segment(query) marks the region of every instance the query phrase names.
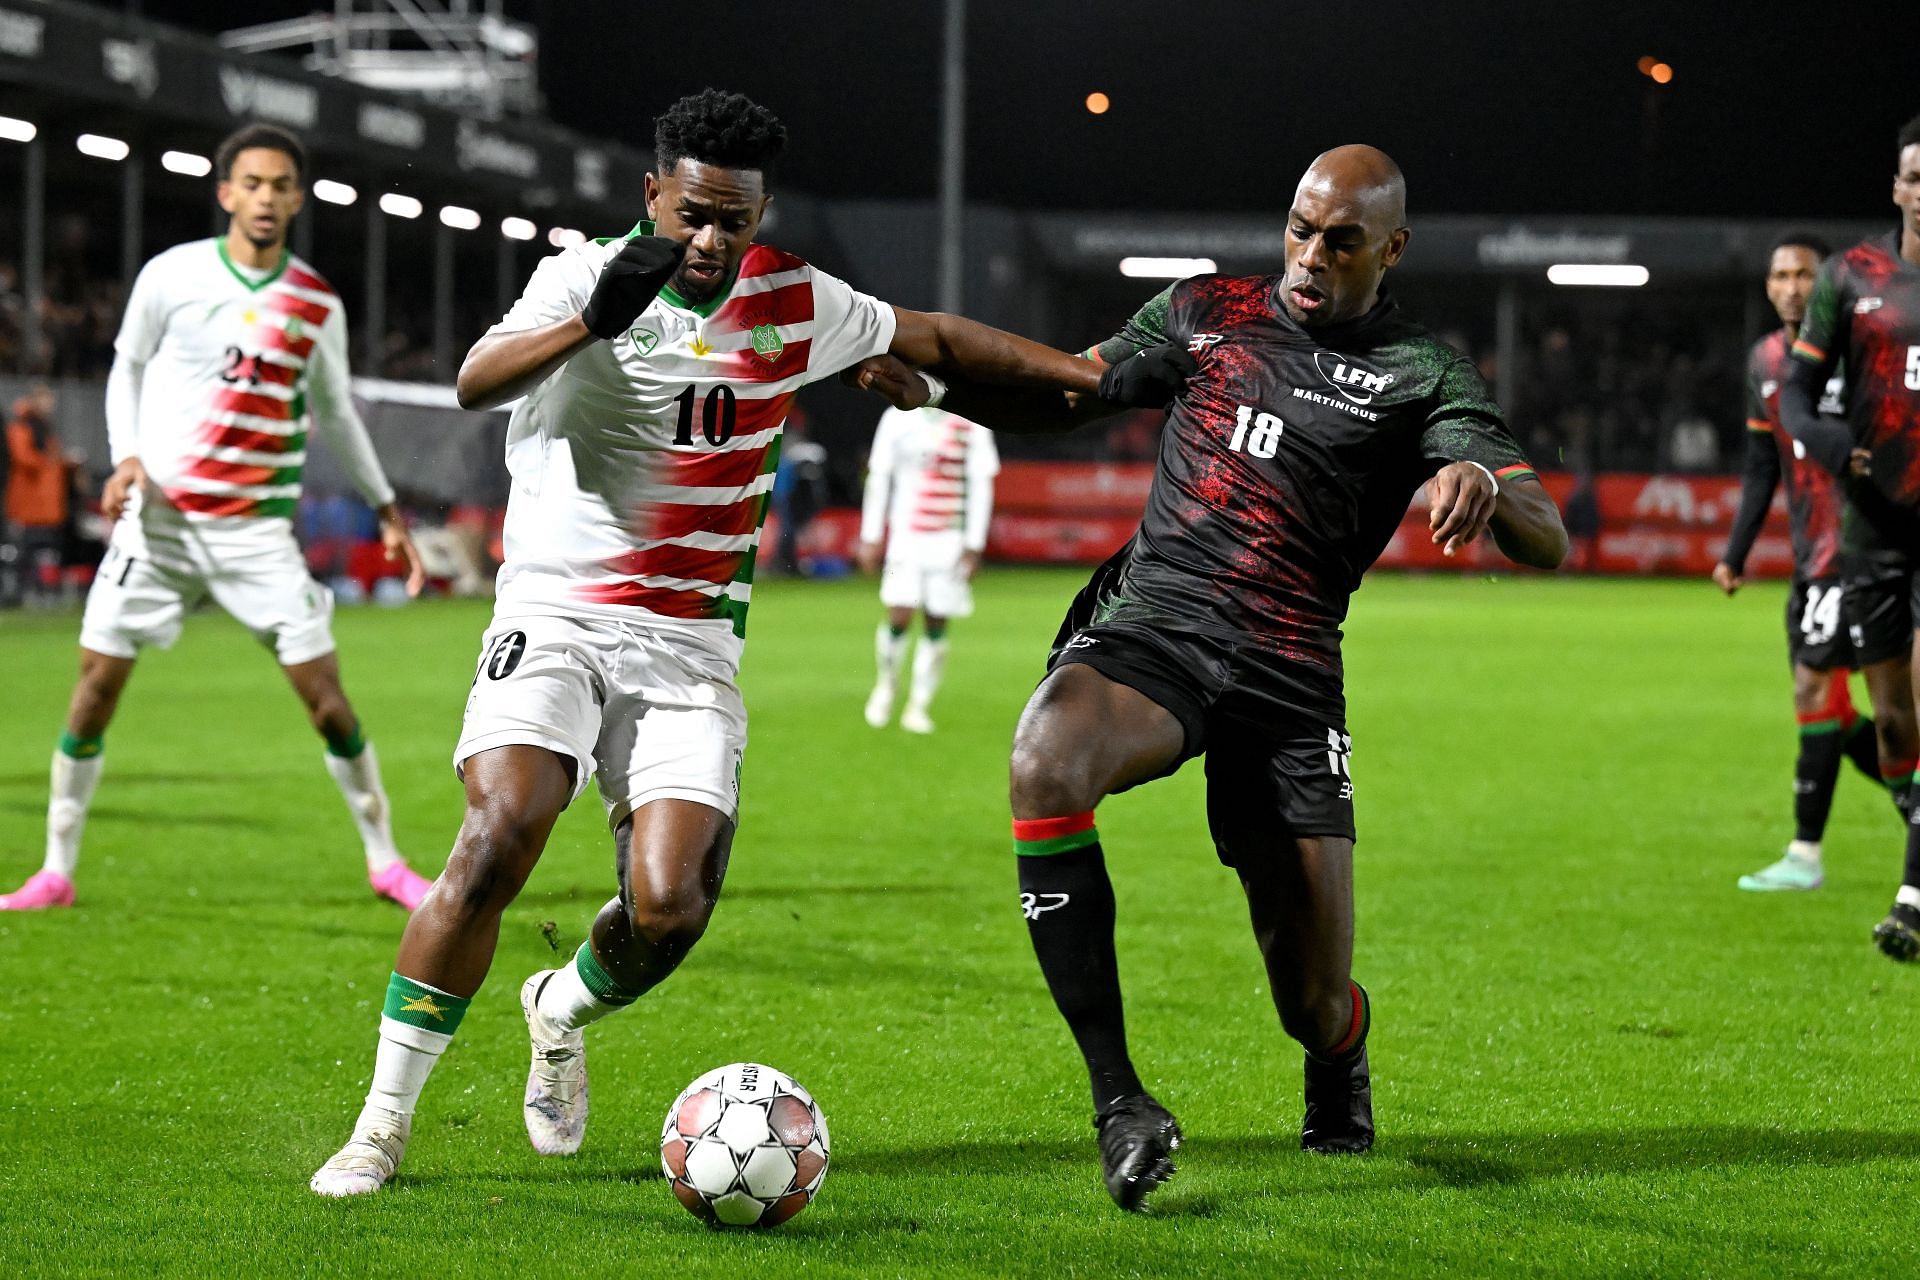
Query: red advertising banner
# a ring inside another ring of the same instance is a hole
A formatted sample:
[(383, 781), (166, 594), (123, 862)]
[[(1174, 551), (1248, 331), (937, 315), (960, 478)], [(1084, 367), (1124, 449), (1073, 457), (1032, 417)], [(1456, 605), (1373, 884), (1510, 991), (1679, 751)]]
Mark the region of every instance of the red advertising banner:
[[(1739, 477), (1715, 475), (1607, 474), (1592, 478), (1590, 492), (1574, 503), (1580, 485), (1570, 473), (1545, 473), (1541, 479), (1565, 514), (1575, 505), (1587, 507), (1589, 528), (1577, 532), (1567, 566), (1571, 571), (1637, 575), (1706, 575), (1723, 552), (1740, 493)], [(1154, 474), (1154, 464), (1008, 462), (997, 479), (988, 554), (994, 560), (1039, 563), (1093, 563), (1105, 558), (1130, 538), (1138, 524)], [(1432, 544), (1428, 532), (1428, 504), (1424, 489), (1413, 496), (1406, 515), (1377, 564), (1383, 568), (1480, 572), (1512, 568), (1488, 539), (1449, 560)], [(1748, 560), (1749, 577), (1787, 576), (1793, 568), (1783, 493), (1777, 493), (1768, 521)], [(851, 556), (857, 539), (858, 512), (830, 509), (808, 527), (805, 553)]]

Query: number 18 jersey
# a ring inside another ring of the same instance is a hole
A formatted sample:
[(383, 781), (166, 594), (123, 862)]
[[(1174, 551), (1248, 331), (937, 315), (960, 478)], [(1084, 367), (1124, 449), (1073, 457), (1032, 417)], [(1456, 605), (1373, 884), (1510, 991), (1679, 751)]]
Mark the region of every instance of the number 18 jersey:
[[(711, 302), (696, 305), (665, 288), (625, 333), (579, 352), (524, 399), (512, 413), (505, 450), (512, 482), (504, 533), (505, 559), (497, 581), (496, 615), (553, 614), (635, 621), (698, 638), (731, 666), (738, 662), (760, 534), (777, 465), (781, 430), (798, 388), (890, 348), (896, 326), (892, 308), (789, 254), (759, 244), (749, 248), (731, 285)], [(574, 247), (541, 262), (519, 302), (491, 332), (513, 332), (563, 320), (584, 309), (603, 267), (625, 243), (618, 238)]]

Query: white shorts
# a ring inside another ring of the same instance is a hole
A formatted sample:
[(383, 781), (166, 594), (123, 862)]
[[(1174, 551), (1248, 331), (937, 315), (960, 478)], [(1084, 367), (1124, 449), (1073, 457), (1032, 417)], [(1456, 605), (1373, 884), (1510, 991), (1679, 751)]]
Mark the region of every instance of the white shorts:
[(185, 520), (128, 516), (116, 522), (106, 554), (87, 597), (79, 642), (84, 648), (115, 657), (134, 658), (142, 647), (170, 648), (179, 636), (185, 614), (210, 597), (274, 652), (281, 665), (297, 665), (332, 654), (335, 647), (330, 628), (334, 599), (328, 587), (312, 578), (287, 522), (264, 522), (259, 529), (238, 538), (229, 531), (212, 540)]
[(729, 663), (668, 630), (591, 618), (525, 615), (495, 619), (487, 630), (454, 759), (457, 774), (473, 755), (501, 746), (530, 745), (545, 748), (575, 761), (575, 799), (596, 776), (612, 827), (652, 800), (674, 798), (700, 802), (733, 817), (737, 812), (741, 766), (747, 739), (746, 712)]
[(957, 551), (950, 555), (905, 554), (888, 556), (883, 565), (880, 590), (881, 603), (888, 608), (922, 609), (927, 614), (941, 618), (964, 618), (972, 615), (973, 603), (970, 582), (960, 570), (961, 554)]

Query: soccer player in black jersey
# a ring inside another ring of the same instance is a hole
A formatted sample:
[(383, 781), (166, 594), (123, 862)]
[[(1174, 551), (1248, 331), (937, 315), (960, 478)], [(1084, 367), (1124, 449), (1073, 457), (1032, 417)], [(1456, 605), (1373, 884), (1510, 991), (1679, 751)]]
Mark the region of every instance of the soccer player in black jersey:
[[(1780, 394), (1780, 418), (1808, 456), (1848, 481), (1842, 540), (1850, 563), (1844, 605), (1862, 662), (1893, 661), (1910, 647), (1920, 620), (1920, 312), (1920, 117), (1914, 118), (1898, 134), (1893, 199), (1900, 212), (1899, 228), (1827, 260), (1818, 275)], [(1910, 824), (1902, 883), (1891, 911), (1873, 930), (1874, 942), (1889, 956), (1903, 961), (1920, 957), (1920, 826)], [(1843, 363), (1847, 380), (1847, 423), (1819, 418), (1816, 408), (1828, 375)]]
[[(1380, 283), (1408, 245), (1403, 177), (1392, 161), (1373, 147), (1345, 146), (1320, 156), (1301, 180), (1288, 216), (1285, 273), (1253, 278), (1199, 277), (1173, 286), (1089, 355), (1112, 366), (1110, 377), (1138, 381), (1159, 365), (1174, 398), (1144, 522), (1131, 543), (1099, 569), (1071, 607), (1043, 680), (1019, 721), (1011, 764), (1011, 795), (1022, 904), (1041, 968), (1089, 1069), (1106, 1187), (1129, 1210), (1170, 1175), (1180, 1128), (1143, 1085), (1128, 1057), (1113, 937), (1115, 904), (1092, 811), (1102, 797), (1171, 773), (1191, 757), (1206, 755), (1209, 824), (1219, 857), (1239, 874), (1283, 1028), (1306, 1049), (1303, 1148), (1326, 1153), (1366, 1151), (1374, 1140), (1367, 1055), (1368, 997), (1351, 978), (1353, 801), (1339, 634), (1351, 593), (1392, 536), (1417, 488), (1429, 485), (1432, 538), (1452, 555), (1488, 529), (1509, 558), (1546, 569), (1558, 566), (1568, 546), (1563, 526), (1471, 363), (1401, 314)], [(1003, 430), (1060, 429), (1078, 416), (1062, 399), (1020, 401), (957, 384), (944, 393), (951, 410)], [(861, 379), (888, 395), (911, 386), (885, 367), (867, 366)], [(1112, 392), (1140, 403), (1136, 385)]]
[[(1742, 587), (1746, 561), (1783, 477), (1786, 483), (1794, 566), (1786, 617), (1799, 743), (1794, 778), (1795, 833), (1780, 860), (1739, 879), (1739, 888), (1751, 891), (1814, 890), (1823, 883), (1822, 841), (1842, 760), (1849, 758), (1869, 777), (1882, 781), (1882, 760), (1888, 761), (1886, 783), (1903, 793), (1915, 767), (1910, 740), (1893, 742), (1884, 757), (1876, 739), (1876, 722), (1856, 715), (1848, 691), (1848, 673), (1856, 660), (1842, 613), (1840, 513), (1843, 499), (1839, 478), (1812, 460), (1794, 457), (1793, 440), (1778, 420), (1779, 389), (1820, 263), (1830, 252), (1823, 241), (1801, 232), (1781, 236), (1770, 252), (1765, 288), (1780, 323), (1751, 346), (1746, 377), (1748, 442), (1741, 497), (1725, 553), (1712, 572), (1713, 582), (1730, 597)], [(1894, 711), (1880, 719), (1891, 730), (1910, 722), (1912, 706), (1904, 647), (1890, 660), (1877, 663), (1872, 691)]]

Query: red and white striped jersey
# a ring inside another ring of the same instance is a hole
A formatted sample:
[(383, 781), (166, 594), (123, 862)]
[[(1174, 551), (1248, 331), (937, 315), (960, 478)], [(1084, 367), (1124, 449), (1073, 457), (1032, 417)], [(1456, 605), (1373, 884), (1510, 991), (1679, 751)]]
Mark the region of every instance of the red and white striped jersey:
[[(251, 271), (232, 263), (223, 240), (209, 239), (176, 246), (148, 261), (134, 282), (115, 345), (116, 357), (108, 401), (108, 424), (114, 462), (136, 455), (171, 508), (208, 532), (245, 532), (263, 521), (290, 522), (300, 494), (310, 423), (326, 434), (361, 493), (376, 506), (394, 497), (351, 401), (345, 312), (334, 290), (304, 262), (287, 253), (271, 271)], [(156, 509), (142, 513), (147, 519), (169, 514)]]
[[(777, 465), (782, 427), (798, 388), (889, 349), (896, 325), (892, 308), (791, 255), (759, 244), (747, 250), (733, 284), (713, 302), (694, 306), (666, 288), (621, 337), (584, 348), (529, 394), (512, 413), (506, 457), (513, 480), (505, 526), (505, 560), (497, 581), (496, 616), (538, 612), (648, 620), (650, 625), (705, 636), (725, 659), (737, 664), (759, 538)], [(603, 266), (625, 243), (618, 238), (571, 248), (541, 262), (522, 297), (492, 332), (513, 332), (567, 319), (585, 307)]]
[(980, 425), (938, 409), (899, 410), (890, 408), (881, 416), (872, 445), (861, 522), (861, 541), (878, 543), (889, 529), (895, 544), (922, 539), (952, 542), (955, 550), (979, 551), (985, 547), (992, 506), (992, 482), (1001, 465), (991, 432)]

